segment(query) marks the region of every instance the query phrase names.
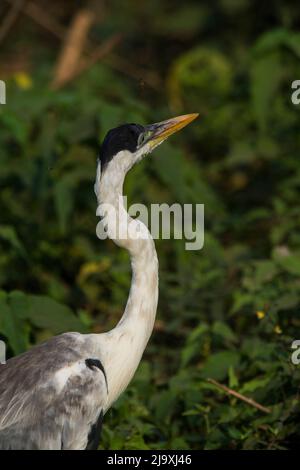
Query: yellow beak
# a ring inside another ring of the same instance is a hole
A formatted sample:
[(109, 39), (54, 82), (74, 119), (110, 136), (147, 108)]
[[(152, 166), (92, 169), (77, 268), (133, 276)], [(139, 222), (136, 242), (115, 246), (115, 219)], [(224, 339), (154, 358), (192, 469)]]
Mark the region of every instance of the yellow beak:
[(146, 132), (149, 132), (150, 136), (149, 141), (150, 145), (156, 146), (167, 138), (174, 133), (178, 131), (187, 125), (191, 122), (198, 117), (199, 113), (191, 113), (193, 114), (188, 114), (169, 119), (161, 122), (146, 126)]

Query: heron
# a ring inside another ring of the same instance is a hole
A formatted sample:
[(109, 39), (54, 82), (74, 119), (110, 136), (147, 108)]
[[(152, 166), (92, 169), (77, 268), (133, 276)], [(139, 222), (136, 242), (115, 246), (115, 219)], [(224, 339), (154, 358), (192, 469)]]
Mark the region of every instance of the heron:
[(124, 313), (115, 327), (108, 332), (84, 334), (70, 332), (55, 336), (0, 365), (0, 450), (96, 450), (99, 445), (103, 416), (129, 384), (139, 364), (153, 329), (158, 301), (158, 260), (153, 239), (147, 228), (139, 219), (131, 218), (122, 203), (124, 179), (127, 173), (133, 166), (171, 135), (193, 121), (198, 116), (195, 112), (149, 125), (123, 124), (109, 131), (106, 135), (100, 148), (100, 156), (98, 160), (94, 190), (97, 198), (97, 213), (104, 222), (108, 237), (119, 246), (128, 250), (131, 259), (132, 277), (130, 290)]

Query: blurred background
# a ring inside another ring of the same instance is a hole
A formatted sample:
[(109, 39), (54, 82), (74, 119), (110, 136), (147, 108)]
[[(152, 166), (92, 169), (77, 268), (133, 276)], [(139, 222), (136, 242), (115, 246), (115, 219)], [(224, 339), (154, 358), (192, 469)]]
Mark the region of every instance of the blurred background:
[[(132, 170), (125, 183), (129, 203), (205, 203), (205, 245), (201, 251), (186, 251), (183, 240), (161, 240), (156, 242), (160, 264), (160, 299), (155, 329), (133, 383), (106, 416), (100, 449), (283, 449), (297, 447), (299, 440), (299, 399), (300, 367), (291, 363), (291, 341), (300, 338), (300, 237), (299, 206), (300, 169), (299, 156), (300, 132), (299, 108), (291, 103), (291, 82), (300, 78), (300, 9), (298, 1), (216, 0), (87, 1), (3, 0), (0, 6), (0, 78), (6, 82), (6, 105), (0, 105), (0, 335), (8, 344), (8, 356), (16, 355), (48, 337), (65, 331), (98, 332), (111, 329), (122, 315), (130, 284), (130, 266), (127, 254), (109, 241), (101, 242), (96, 237), (96, 203), (93, 186), (99, 144), (109, 129), (124, 122), (151, 123), (180, 114), (200, 112), (200, 118)], [(244, 402), (240, 397), (253, 398), (255, 405)]]

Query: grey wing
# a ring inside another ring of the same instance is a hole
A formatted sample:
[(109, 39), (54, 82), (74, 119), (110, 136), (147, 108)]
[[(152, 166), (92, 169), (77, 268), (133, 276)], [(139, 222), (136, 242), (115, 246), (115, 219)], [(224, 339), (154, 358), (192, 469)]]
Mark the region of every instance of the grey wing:
[(83, 449), (96, 446), (95, 439), (99, 437), (99, 422), (102, 417), (102, 411), (105, 406), (107, 398), (107, 386), (105, 372), (99, 359), (87, 357), (87, 349), (82, 335), (72, 333), (56, 337), (9, 361), (4, 365), (0, 366), (0, 449)]

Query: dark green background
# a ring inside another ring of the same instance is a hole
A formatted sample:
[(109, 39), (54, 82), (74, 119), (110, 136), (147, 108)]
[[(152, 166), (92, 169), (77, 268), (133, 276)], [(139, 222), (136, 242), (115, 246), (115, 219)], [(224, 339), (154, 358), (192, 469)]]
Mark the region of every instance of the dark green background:
[[(296, 447), (299, 440), (299, 392), (300, 368), (291, 364), (291, 342), (300, 338), (300, 250), (299, 195), (300, 179), (299, 146), (299, 108), (291, 103), (291, 82), (300, 78), (300, 2), (248, 0), (188, 1), (99, 1), (103, 14), (90, 31), (89, 40), (92, 49), (120, 31), (123, 35), (118, 47), (94, 66), (56, 92), (49, 87), (63, 41), (22, 12), (0, 44), (0, 77), (7, 82), (7, 104), (0, 106), (0, 332), (9, 345), (8, 355), (18, 354), (40, 341), (63, 331), (101, 332), (114, 326), (122, 314), (130, 283), (129, 256), (109, 241), (101, 242), (96, 238), (96, 204), (93, 187), (98, 146), (108, 129), (124, 122), (150, 123), (188, 112), (200, 112), (200, 119), (172, 138), (133, 170), (125, 182), (129, 202), (158, 203), (205, 203), (205, 245), (202, 251), (186, 251), (181, 240), (159, 240), (157, 246), (160, 268), (160, 297), (156, 327), (142, 362), (130, 387), (106, 416), (101, 447), (112, 449), (273, 449)], [(67, 30), (81, 2), (38, 1), (46, 19), (51, 15)], [(271, 409), (269, 415), (226, 394), (206, 380), (212, 378)], [(6, 0), (0, 6), (0, 18), (10, 10)]]

